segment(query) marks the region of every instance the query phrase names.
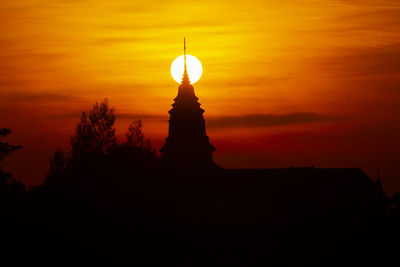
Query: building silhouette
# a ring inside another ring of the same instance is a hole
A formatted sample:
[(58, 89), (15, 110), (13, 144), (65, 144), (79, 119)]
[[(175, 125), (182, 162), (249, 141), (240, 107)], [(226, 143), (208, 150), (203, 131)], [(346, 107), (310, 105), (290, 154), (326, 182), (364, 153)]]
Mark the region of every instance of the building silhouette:
[(170, 115), (169, 124), (169, 134), (164, 145), (160, 151), (163, 155), (163, 166), (170, 169), (183, 170), (201, 170), (214, 169), (219, 167), (212, 161), (212, 154), (215, 148), (210, 142), (206, 133), (205, 120), (203, 116), (204, 110), (201, 108), (189, 78), (186, 62), (186, 45), (184, 40), (184, 72), (181, 83), (178, 89), (178, 93), (172, 105), (172, 109), (168, 111)]

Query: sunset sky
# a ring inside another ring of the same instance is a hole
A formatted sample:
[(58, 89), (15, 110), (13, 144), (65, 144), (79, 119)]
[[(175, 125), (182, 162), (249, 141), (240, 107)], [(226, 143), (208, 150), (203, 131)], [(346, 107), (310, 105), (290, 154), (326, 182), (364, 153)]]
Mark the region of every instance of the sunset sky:
[(177, 92), (178, 85), (170, 76), (170, 65), (175, 58), (183, 53), (183, 37), (186, 36), (188, 53), (197, 57), (203, 64), (203, 75), (194, 87), (205, 114), (208, 136), (217, 150), (214, 154), (215, 161), (225, 168), (262, 168), (299, 166), (334, 167), (360, 167), (374, 180), (379, 167), (385, 189), (390, 193), (400, 190), (400, 4), (397, 0), (355, 0), (231, 1), (205, 0), (201, 1), (61, 0), (0, 1), (0, 127), (10, 128), (13, 132), (7, 140), (14, 144), (22, 144), (24, 148), (5, 161), (3, 166), (27, 185), (34, 185), (43, 181), (52, 154), (58, 146), (68, 150), (69, 138), (73, 134), (81, 112), (90, 109), (95, 102), (108, 98), (111, 105), (116, 106), (118, 135), (122, 137), (130, 121), (139, 118), (143, 119), (144, 131), (156, 148), (160, 147), (168, 133), (168, 111)]

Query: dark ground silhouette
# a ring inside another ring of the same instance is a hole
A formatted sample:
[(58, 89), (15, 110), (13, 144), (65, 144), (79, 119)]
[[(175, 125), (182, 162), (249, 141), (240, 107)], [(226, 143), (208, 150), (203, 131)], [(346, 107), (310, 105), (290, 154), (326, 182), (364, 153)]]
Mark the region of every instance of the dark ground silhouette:
[[(221, 168), (204, 170), (165, 170), (162, 160), (151, 147), (150, 141), (142, 134), (140, 121), (132, 122), (123, 142), (116, 141), (114, 124), (115, 120), (114, 110), (105, 102), (95, 105), (88, 115), (84, 113), (71, 140), (71, 150), (68, 154), (58, 149), (50, 162), (50, 168), (44, 183), (27, 191), (8, 174), (1, 173), (1, 236), (0, 240), (1, 266), (254, 266), (399, 266), (399, 221), (399, 193), (390, 199), (385, 196), (380, 184), (376, 184), (359, 169), (335, 169), (299, 168), (252, 170), (226, 170)], [(17, 148), (1, 142), (1, 159)]]

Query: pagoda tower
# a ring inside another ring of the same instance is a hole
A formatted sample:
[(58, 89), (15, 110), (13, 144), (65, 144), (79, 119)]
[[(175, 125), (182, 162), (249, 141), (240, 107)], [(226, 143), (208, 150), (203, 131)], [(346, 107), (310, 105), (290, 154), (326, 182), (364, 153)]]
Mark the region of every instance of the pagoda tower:
[(206, 132), (205, 121), (203, 116), (204, 110), (201, 108), (189, 79), (186, 62), (186, 44), (184, 39), (184, 72), (181, 83), (178, 89), (178, 93), (172, 105), (172, 109), (168, 111), (170, 115), (169, 124), (169, 133), (166, 142), (160, 151), (163, 155), (163, 166), (170, 169), (179, 170), (205, 170), (219, 168), (212, 160), (212, 154), (215, 148), (210, 142)]

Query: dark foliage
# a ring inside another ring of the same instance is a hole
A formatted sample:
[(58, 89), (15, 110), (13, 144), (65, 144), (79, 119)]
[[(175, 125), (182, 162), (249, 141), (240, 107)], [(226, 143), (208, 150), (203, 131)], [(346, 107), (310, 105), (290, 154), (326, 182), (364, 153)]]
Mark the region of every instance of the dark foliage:
[(116, 144), (115, 130), (114, 125), (116, 117), (114, 113), (115, 109), (109, 107), (107, 98), (101, 103), (96, 103), (93, 108), (88, 117), (85, 112), (82, 113), (81, 120), (76, 129), (76, 134), (71, 139), (71, 145), (72, 149), (71, 154), (73, 158), (78, 159), (84, 158), (87, 154), (106, 154), (109, 148)]
[[(49, 171), (43, 184), (25, 193), (16, 213), (7, 216), (8, 224), (0, 247), (5, 255), (2, 259), (4, 263), (14, 266), (291, 266), (398, 266), (398, 244), (390, 241), (399, 239), (399, 217), (387, 212), (386, 204), (379, 200), (380, 192), (374, 183), (359, 169), (343, 169), (329, 170), (309, 168), (301, 169), (242, 170), (170, 171), (160, 167), (159, 160), (149, 141), (143, 134), (141, 121), (135, 121), (130, 125), (124, 141), (118, 142), (115, 136), (115, 111), (106, 102), (94, 105), (88, 119), (84, 114), (71, 141), (71, 154), (58, 149), (50, 161)], [(394, 195), (391, 205), (398, 205), (398, 196)]]
[[(0, 167), (0, 207), (4, 209), (9, 209), (21, 196), (25, 189), (22, 183), (15, 180), (10, 173), (4, 172)], [(11, 145), (7, 142), (0, 142), (0, 163), (5, 157), (9, 156), (13, 152), (18, 150), (23, 147), (19, 145)], [(0, 137), (4, 137), (11, 133), (11, 130), (3, 127), (0, 131)]]
[[(10, 145), (9, 143), (5, 142), (0, 142), (0, 161), (4, 159), (4, 158), (8, 156), (14, 151), (18, 150), (22, 148), (22, 146), (18, 145)], [(0, 137), (4, 137), (11, 133), (11, 130), (6, 128), (0, 128)]]
[[(0, 167), (0, 227), (1, 231), (0, 244), (0, 265), (4, 266), (4, 263), (8, 263), (8, 259), (12, 253), (20, 253), (23, 252), (9, 248), (13, 246), (14, 238), (18, 238), (21, 232), (19, 227), (22, 217), (21, 202), (25, 189), (24, 185), (20, 182), (14, 179), (11, 174), (4, 171)], [(6, 142), (0, 142), (0, 161), (11, 154), (13, 152), (22, 148), (22, 146), (16, 145), (11, 145)], [(0, 137), (4, 137), (12, 132), (8, 129), (4, 128), (0, 130)]]

